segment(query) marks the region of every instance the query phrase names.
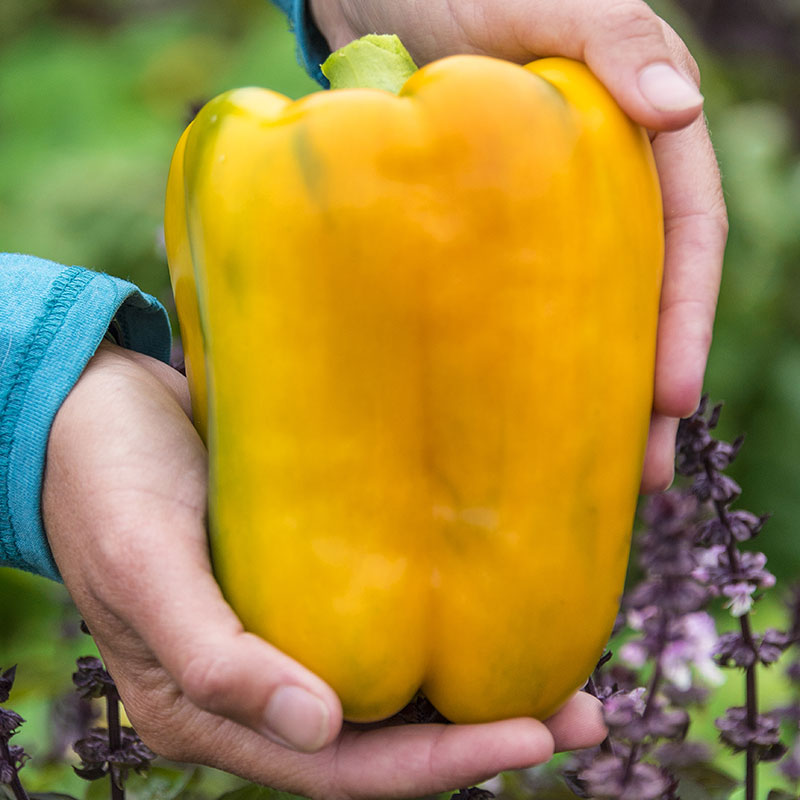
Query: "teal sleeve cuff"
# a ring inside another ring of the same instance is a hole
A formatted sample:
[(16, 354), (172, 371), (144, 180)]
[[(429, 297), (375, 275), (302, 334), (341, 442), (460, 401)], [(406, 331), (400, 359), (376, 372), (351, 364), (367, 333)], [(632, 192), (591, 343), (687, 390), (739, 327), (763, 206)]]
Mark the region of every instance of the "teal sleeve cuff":
[(331, 50), (325, 38), (314, 21), (307, 0), (272, 0), (289, 17), (290, 27), (296, 38), (298, 61), (315, 80), (325, 88), (329, 88), (329, 83), (321, 71), (320, 66), (330, 54)]
[(129, 282), (105, 274), (22, 255), (0, 254), (0, 564), (12, 566), (58, 580), (59, 576), (46, 539), (42, 521), (41, 492), (48, 435), (57, 411), (113, 322), (120, 345), (168, 362), (171, 343), (170, 325), (165, 311), (156, 299), (145, 294)]

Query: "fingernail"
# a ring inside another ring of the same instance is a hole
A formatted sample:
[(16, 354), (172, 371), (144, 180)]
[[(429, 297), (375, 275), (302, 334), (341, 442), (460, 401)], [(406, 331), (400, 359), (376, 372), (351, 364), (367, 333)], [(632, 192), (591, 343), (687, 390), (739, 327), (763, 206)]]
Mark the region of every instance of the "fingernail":
[(267, 706), (264, 718), (266, 729), (265, 733), (272, 738), (278, 738), (283, 743), (296, 750), (311, 752), (320, 748), (327, 737), (329, 729), (330, 715), (328, 708), (319, 697), (298, 686), (284, 686), (278, 688), (273, 694)]
[(640, 72), (638, 82), (641, 93), (652, 106), (659, 111), (670, 112), (685, 110), (696, 107), (703, 102), (703, 97), (694, 84), (686, 78), (669, 64), (665, 63), (655, 63), (646, 67)]

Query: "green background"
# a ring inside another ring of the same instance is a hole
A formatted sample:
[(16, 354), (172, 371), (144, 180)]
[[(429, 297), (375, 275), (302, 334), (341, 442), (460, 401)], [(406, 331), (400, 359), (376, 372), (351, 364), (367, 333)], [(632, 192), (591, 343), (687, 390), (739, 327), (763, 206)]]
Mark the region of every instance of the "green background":
[[(234, 85), (263, 84), (295, 97), (317, 88), (296, 63), (285, 19), (264, 0), (126, 0), (0, 0), (0, 250), (30, 253), (65, 263), (87, 266), (129, 278), (172, 308), (161, 231), (164, 188), (171, 153), (193, 106)], [(800, 190), (800, 35), (800, 1), (685, 0), (652, 4), (687, 40), (701, 67), (708, 120), (722, 170), (731, 230), (706, 386), (714, 401), (726, 402), (721, 429), (728, 439), (745, 432), (747, 441), (732, 472), (744, 489), (739, 506), (773, 516), (755, 544), (766, 553), (784, 585), (800, 572)], [(0, 568), (0, 667), (20, 663), (14, 706), (30, 720), (21, 739), (39, 760), (24, 771), (34, 789), (70, 790), (75, 784), (59, 763), (44, 767), (50, 699), (70, 689), (71, 658), (92, 649), (74, 631), (74, 616), (60, 586)], [(222, 778), (204, 777), (213, 794)]]

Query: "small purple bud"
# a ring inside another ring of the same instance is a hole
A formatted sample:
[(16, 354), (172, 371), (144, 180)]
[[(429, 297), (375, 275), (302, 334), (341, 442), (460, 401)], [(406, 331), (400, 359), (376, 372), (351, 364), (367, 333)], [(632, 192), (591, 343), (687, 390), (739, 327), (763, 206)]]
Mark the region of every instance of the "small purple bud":
[(637, 762), (628, 770), (625, 762), (620, 756), (604, 754), (600, 756), (587, 768), (580, 773), (579, 777), (587, 786), (592, 797), (601, 798), (618, 798), (622, 800), (664, 800), (669, 794), (673, 781), (665, 772), (653, 764)]
[(735, 751), (745, 750), (750, 744), (755, 746), (758, 759), (762, 761), (776, 760), (782, 756), (786, 749), (780, 742), (780, 733), (779, 722), (773, 718), (766, 715), (757, 715), (754, 728), (747, 723), (747, 707), (734, 707), (727, 710), (724, 716), (715, 720), (715, 724), (719, 731), (721, 740)]
[(749, 612), (753, 604), (753, 593), (756, 587), (746, 582), (730, 583), (722, 587), (722, 594), (730, 599), (723, 606), (729, 608), (732, 616), (738, 618)]
[(756, 659), (756, 655), (751, 647), (746, 644), (741, 634), (736, 632), (732, 632), (721, 635), (714, 652), (715, 657), (718, 663), (723, 666), (734, 666), (745, 669), (753, 664)]
[(20, 715), (10, 709), (0, 708), (0, 739), (7, 741), (16, 731), (25, 720)]
[(77, 670), (73, 675), (73, 682), (80, 696), (86, 699), (105, 697), (116, 695), (116, 688), (112, 678), (103, 666), (102, 661), (98, 658), (90, 656), (77, 658)]
[(4, 671), (0, 676), (0, 703), (4, 703), (8, 701), (15, 677), (16, 669), (16, 665)]
[(765, 631), (758, 645), (758, 657), (760, 662), (765, 665), (775, 663), (789, 646), (791, 642), (787, 634), (774, 628), (770, 628)]
[(761, 530), (766, 521), (769, 519), (769, 515), (758, 516), (750, 512), (744, 510), (730, 511), (727, 517), (729, 527), (731, 533), (736, 540), (740, 542), (754, 538)]

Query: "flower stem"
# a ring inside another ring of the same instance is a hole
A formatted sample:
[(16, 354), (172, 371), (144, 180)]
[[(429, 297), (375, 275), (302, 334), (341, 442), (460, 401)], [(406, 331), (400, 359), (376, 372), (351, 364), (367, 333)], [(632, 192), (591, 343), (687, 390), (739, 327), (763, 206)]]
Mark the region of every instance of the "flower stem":
[(9, 784), (16, 800), (29, 800), (28, 795), (21, 783), (18, 774), (11, 756), (7, 741), (0, 737), (0, 760), (4, 760), (11, 768), (13, 776)]
[[(109, 749), (111, 754), (121, 749), (121, 732), (119, 706), (119, 694), (114, 690), (110, 690), (106, 696), (107, 716), (109, 743)], [(109, 776), (111, 784), (111, 800), (124, 800), (125, 796), (124, 787), (118, 783), (117, 777), (113, 768), (113, 763), (109, 763)]]
[[(746, 717), (748, 725), (752, 730), (757, 730), (757, 697), (756, 666), (758, 662), (754, 660), (746, 669)], [(756, 769), (757, 761), (754, 743), (749, 743), (746, 750), (745, 793), (746, 800), (755, 800), (756, 794)], [(749, 615), (745, 614), (740, 619), (740, 627), (744, 641), (756, 651), (750, 627)]]
[[(609, 734), (605, 739), (600, 743), (600, 748), (603, 753), (614, 755), (614, 748)], [(592, 696), (599, 699), (599, 697), (593, 677), (590, 675), (586, 683), (585, 691)]]
[[(661, 654), (656, 658), (654, 669), (647, 690), (647, 697), (641, 719), (646, 720), (649, 716), (655, 704), (655, 698), (661, 682), (662, 676), (662, 671)], [(623, 780), (623, 785), (627, 785), (631, 772), (639, 757), (641, 748), (641, 744), (637, 743), (632, 745), (626, 762)], [(666, 620), (662, 618), (662, 642), (666, 634)]]
[[(752, 652), (754, 657), (752, 663), (745, 668), (745, 687), (746, 721), (751, 731), (757, 731), (758, 709), (757, 680), (756, 671), (758, 660), (758, 648), (755, 642), (751, 628), (749, 611), (738, 617), (743, 641)], [(725, 504), (715, 500), (714, 505), (717, 516), (728, 532), (728, 539), (726, 547), (730, 568), (734, 574), (741, 574), (739, 551), (735, 544)], [(754, 743), (749, 743), (745, 752), (745, 800), (756, 800), (756, 778), (757, 766), (756, 747)], [(707, 471), (711, 468), (707, 464)]]

